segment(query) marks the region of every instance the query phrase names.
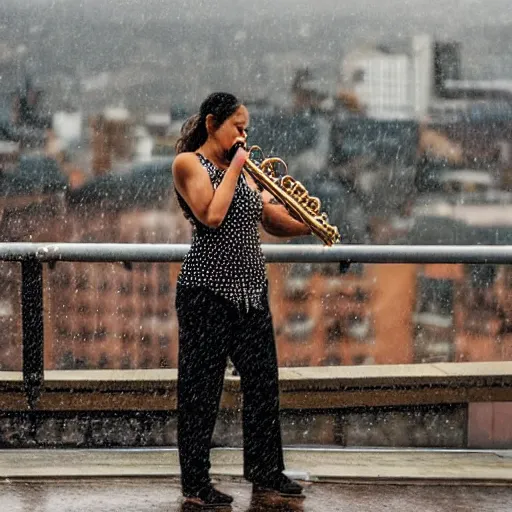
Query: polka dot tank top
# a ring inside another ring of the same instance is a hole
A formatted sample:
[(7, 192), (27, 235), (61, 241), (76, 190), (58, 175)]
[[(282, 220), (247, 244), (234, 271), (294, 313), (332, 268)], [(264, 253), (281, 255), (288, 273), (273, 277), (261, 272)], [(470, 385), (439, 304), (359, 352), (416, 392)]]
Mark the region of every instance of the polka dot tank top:
[[(244, 175), (241, 174), (235, 189), (233, 200), (221, 225), (217, 228), (209, 228), (196, 219), (188, 205), (176, 190), (177, 198), (186, 218), (190, 221), (193, 227), (191, 248), (185, 257), (178, 280), (178, 285), (188, 287), (205, 287), (235, 304), (238, 308), (247, 310), (251, 307), (262, 309), (267, 284), (265, 262), (261, 247), (259, 225), (262, 215), (263, 205), (260, 193), (250, 188)], [(208, 174), (215, 190), (221, 182), (225, 171), (221, 170), (199, 153), (198, 158)]]

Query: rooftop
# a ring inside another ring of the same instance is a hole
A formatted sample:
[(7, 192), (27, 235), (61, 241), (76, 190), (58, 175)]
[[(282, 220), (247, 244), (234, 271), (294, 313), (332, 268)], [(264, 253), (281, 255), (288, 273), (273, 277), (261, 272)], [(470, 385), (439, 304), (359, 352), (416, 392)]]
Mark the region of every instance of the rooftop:
[[(234, 496), (233, 512), (304, 511), (363, 512), (377, 510), (426, 510), (440, 512), (452, 508), (470, 510), (477, 502), (479, 512), (493, 512), (508, 511), (512, 495), (511, 481), (512, 455), (510, 451), (474, 453), (430, 451), (370, 450), (285, 450), (288, 475), (304, 483), (306, 500), (284, 500), (252, 496), (250, 484), (241, 479), (241, 451), (229, 450), (213, 450), (212, 473), (215, 485)], [(56, 510), (102, 512), (125, 510), (178, 511), (189, 510), (180, 503), (179, 470), (176, 450), (50, 450), (18, 450), (0, 452), (0, 471), (4, 479), (0, 487), (3, 505), (12, 512), (27, 512), (35, 507), (41, 512)]]

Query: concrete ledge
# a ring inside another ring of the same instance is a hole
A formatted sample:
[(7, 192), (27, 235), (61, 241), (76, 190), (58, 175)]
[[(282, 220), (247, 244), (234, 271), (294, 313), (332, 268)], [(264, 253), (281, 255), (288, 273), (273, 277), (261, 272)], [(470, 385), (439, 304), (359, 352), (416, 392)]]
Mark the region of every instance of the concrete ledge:
[(302, 386), (307, 388), (312, 385), (317, 389), (339, 389), (345, 387), (376, 387), (442, 385), (456, 385), (460, 386), (498, 383), (503, 384), (512, 384), (512, 362), (465, 363), (448, 363), (426, 364), (353, 366), (311, 367), (282, 369), (281, 376), (281, 381), (284, 388), (290, 387), (296, 389)]
[[(436, 364), (285, 368), (280, 368), (281, 409), (329, 409), (377, 406), (399, 406), (502, 401), (512, 400), (512, 362), (490, 362), (486, 363), (450, 363)], [(49, 371), (45, 373), (45, 384), (37, 406), (38, 410), (85, 411), (100, 410), (176, 410), (177, 369), (162, 370), (103, 370)], [(0, 410), (27, 411), (28, 407), (25, 399), (21, 374), (13, 372), (0, 372)], [(226, 377), (221, 408), (229, 410), (239, 409), (241, 404), (240, 383), (238, 377)]]
[(0, 389), (3, 389), (6, 385), (7, 387), (10, 383), (14, 383), (17, 384), (22, 383), (23, 379), (23, 377), (22, 372), (17, 372), (1, 371), (0, 374)]
[[(293, 478), (312, 481), (336, 481), (353, 480), (382, 482), (397, 481), (404, 483), (418, 482), (512, 483), (512, 452), (478, 452), (415, 450), (363, 450), (319, 449), (309, 450), (285, 449), (286, 470)], [(12, 480), (26, 479), (132, 477), (174, 477), (180, 474), (176, 449), (159, 450), (0, 450), (0, 478)], [(235, 449), (213, 449), (212, 454), (212, 475), (242, 477), (242, 451)]]

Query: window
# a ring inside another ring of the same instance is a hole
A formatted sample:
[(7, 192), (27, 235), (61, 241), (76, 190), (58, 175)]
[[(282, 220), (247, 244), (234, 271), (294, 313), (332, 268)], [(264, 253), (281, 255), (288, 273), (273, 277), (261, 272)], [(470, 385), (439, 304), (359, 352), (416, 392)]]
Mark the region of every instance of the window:
[(132, 284), (128, 282), (124, 282), (120, 284), (118, 288), (118, 293), (120, 293), (122, 295), (128, 295), (132, 294), (133, 290)]
[(97, 329), (94, 334), (94, 338), (100, 340), (104, 339), (107, 337), (108, 333), (107, 329), (105, 327), (101, 327)]
[(129, 317), (133, 316), (134, 312), (134, 310), (133, 306), (127, 305), (123, 306), (120, 306), (116, 309), (117, 315), (124, 317)]
[(344, 334), (344, 329), (342, 323), (340, 319), (332, 319), (327, 322), (326, 329), (326, 341), (327, 345), (332, 345), (340, 342)]
[(354, 295), (354, 300), (358, 303), (365, 303), (369, 301), (370, 295), (368, 292), (359, 287), (357, 287), (357, 288)]
[(322, 361), (322, 365), (325, 366), (341, 366), (343, 363), (341, 356), (337, 355), (329, 355)]
[(78, 337), (83, 341), (92, 341), (94, 337), (94, 332), (86, 326), (82, 326), (79, 330), (78, 333)]
[(160, 308), (162, 309), (158, 309), (157, 314), (158, 318), (163, 319), (167, 319), (170, 315), (170, 310), (166, 308)]
[(366, 355), (362, 354), (357, 354), (352, 357), (352, 364), (355, 365), (362, 365), (367, 364), (367, 360), (369, 359)]
[(361, 276), (364, 274), (364, 265), (363, 263), (355, 262), (357, 263), (352, 263), (349, 265), (347, 273), (354, 275)]
[(91, 312), (89, 305), (85, 304), (82, 303), (77, 306), (77, 312), (80, 314), (85, 316), (90, 314)]
[(290, 265), (289, 272), (289, 276), (294, 277), (310, 277), (313, 273), (313, 264), (309, 263), (295, 263)]
[(71, 277), (68, 273), (64, 272), (60, 273), (55, 273), (53, 278), (53, 282), (55, 286), (61, 289), (66, 289), (70, 287), (71, 285)]
[(327, 322), (326, 329), (326, 345), (333, 345), (342, 342), (344, 338), (350, 339), (357, 342), (366, 343), (374, 343), (374, 330), (371, 315), (361, 316), (353, 314), (349, 314), (344, 316), (334, 318)]
[(508, 289), (512, 289), (512, 269), (510, 266), (506, 266), (501, 268), (504, 273), (504, 286)]
[(347, 333), (349, 337), (354, 339), (360, 342), (374, 342), (373, 325), (372, 318), (368, 315), (363, 317), (356, 315), (352, 315), (347, 318)]
[(283, 333), (291, 339), (298, 341), (303, 341), (309, 338), (313, 331), (315, 323), (313, 319), (309, 317), (309, 315), (305, 313), (291, 313), (288, 317), (283, 329)]
[(144, 273), (147, 274), (151, 273), (151, 272), (153, 268), (153, 264), (148, 262), (144, 262), (139, 265), (140, 270)]
[(154, 315), (153, 306), (151, 303), (147, 303), (143, 305), (142, 311), (142, 315), (144, 318), (148, 318), (153, 316)]
[(464, 307), (463, 316), (463, 324), (465, 332), (479, 333), (494, 336), (502, 329), (503, 320), (500, 316), (498, 304), (499, 300), (495, 290), (495, 284), (497, 280), (498, 267), (494, 265), (468, 265), (466, 268), (466, 283), (462, 303)]
[(153, 290), (152, 286), (149, 284), (145, 283), (139, 286), (139, 295), (142, 296), (148, 296), (152, 294)]
[(71, 351), (66, 351), (61, 358), (59, 366), (59, 369), (64, 370), (69, 370), (74, 368), (75, 366), (75, 362), (73, 354)]
[(285, 366), (288, 367), (309, 367), (311, 362), (309, 358), (299, 358), (295, 359), (292, 359), (287, 362)]
[(353, 73), (352, 78), (353, 85), (363, 83), (365, 80), (365, 70), (360, 68), (357, 68)]
[(152, 361), (150, 357), (146, 356), (141, 361), (139, 365), (140, 368), (147, 369), (152, 367)]
[(170, 294), (171, 288), (170, 284), (167, 282), (160, 282), (158, 289), (158, 295), (162, 296), (166, 296)]
[(123, 356), (121, 360), (121, 369), (131, 369), (132, 367), (132, 363), (130, 358), (127, 354), (126, 356)]
[(490, 265), (481, 264), (477, 265), (468, 265), (467, 268), (468, 282), (472, 288), (488, 288), (492, 286), (496, 278), (497, 270), (496, 265)]
[(317, 269), (320, 274), (324, 276), (339, 276), (340, 274), (340, 264), (338, 263), (322, 263), (324, 264), (319, 264), (317, 265)]
[(76, 283), (76, 288), (81, 291), (86, 290), (89, 288), (89, 280), (87, 275), (85, 274), (80, 274), (77, 276)]
[(64, 327), (61, 327), (57, 329), (57, 332), (59, 339), (63, 340), (66, 339), (71, 339), (72, 337), (72, 332), (68, 329)]
[(170, 338), (168, 335), (164, 334), (160, 334), (158, 337), (158, 342), (160, 346), (161, 350), (166, 350), (169, 346), (170, 342)]
[(109, 365), (109, 359), (106, 353), (102, 353), (100, 357), (98, 362), (98, 366), (100, 369), (104, 369), (108, 367)]
[(89, 363), (88, 358), (84, 356), (85, 357), (79, 357), (75, 358), (74, 363), (74, 368), (78, 370), (83, 369), (88, 369), (89, 365)]
[(72, 331), (71, 324), (64, 319), (60, 318), (59, 318), (56, 323), (56, 330), (57, 332), (59, 337), (65, 339), (71, 339), (72, 337)]
[(141, 336), (141, 343), (145, 346), (150, 346), (152, 343), (152, 337), (151, 335), (146, 333)]
[(451, 328), (445, 328), (432, 325), (417, 325), (415, 329), (414, 344), (414, 363), (421, 363), (444, 362), (449, 362), (454, 360), (454, 330)]
[(170, 368), (170, 362), (168, 358), (164, 356), (162, 356), (160, 357), (159, 366), (161, 368)]
[(309, 281), (313, 272), (313, 268), (312, 264), (290, 264), (289, 271), (285, 279), (284, 286), (284, 290), (286, 297), (292, 300), (297, 300), (301, 301), (306, 299), (309, 295)]
[(105, 279), (98, 284), (98, 291), (102, 292), (106, 292), (107, 291), (111, 288), (111, 283)]
[(123, 343), (129, 343), (133, 341), (134, 339), (134, 338), (133, 334), (125, 331), (126, 332), (122, 332), (121, 337)]
[(286, 298), (296, 301), (303, 301), (307, 299), (310, 293), (309, 278), (297, 276), (293, 277), (289, 277), (286, 279), (284, 289)]
[(446, 327), (452, 324), (454, 292), (454, 284), (452, 280), (445, 279), (428, 278), (421, 276), (418, 279), (416, 313), (415, 320), (420, 323), (428, 323)]

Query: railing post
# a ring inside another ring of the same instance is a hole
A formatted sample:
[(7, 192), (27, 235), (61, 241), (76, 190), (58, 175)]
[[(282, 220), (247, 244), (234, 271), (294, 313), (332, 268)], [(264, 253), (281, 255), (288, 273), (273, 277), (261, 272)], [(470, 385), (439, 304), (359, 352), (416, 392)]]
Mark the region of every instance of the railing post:
[(43, 280), (43, 273), (42, 264), (38, 261), (29, 259), (22, 262), (22, 281), (21, 285), (22, 315), (23, 364), (23, 378), (25, 391), (30, 409), (34, 408), (36, 403), (39, 398), (44, 379), (44, 342)]

